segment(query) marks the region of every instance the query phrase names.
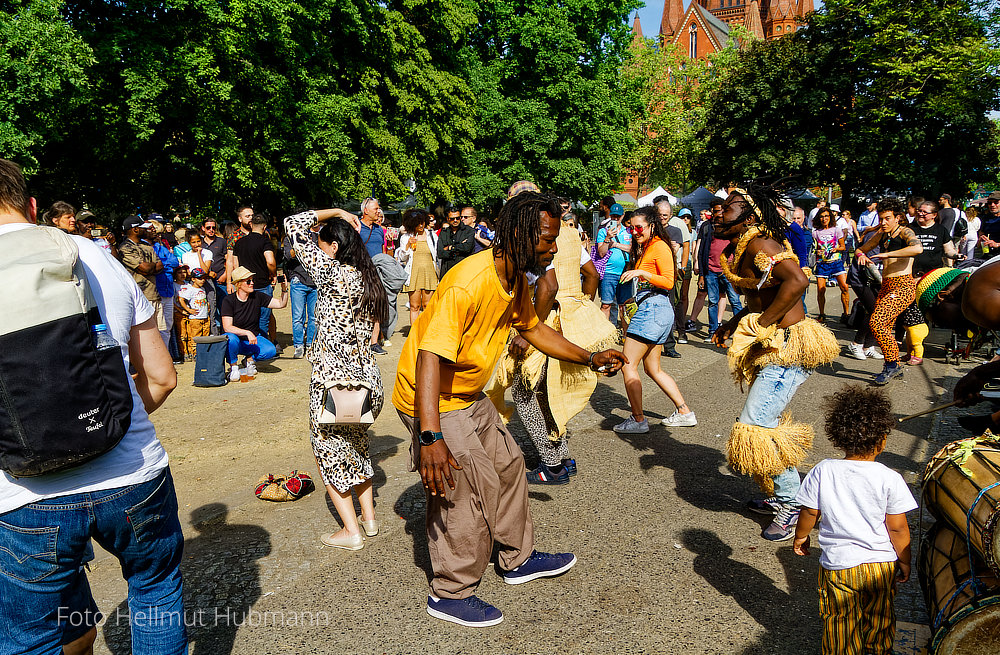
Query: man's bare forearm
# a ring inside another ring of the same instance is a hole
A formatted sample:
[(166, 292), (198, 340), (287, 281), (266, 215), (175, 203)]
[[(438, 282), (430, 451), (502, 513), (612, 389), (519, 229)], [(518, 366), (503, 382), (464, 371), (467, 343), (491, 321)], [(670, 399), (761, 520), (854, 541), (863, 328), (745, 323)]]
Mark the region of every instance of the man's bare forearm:
[(440, 357), (432, 352), (418, 349), (416, 364), (416, 381), (415, 404), (421, 429), (436, 432), (440, 432)]

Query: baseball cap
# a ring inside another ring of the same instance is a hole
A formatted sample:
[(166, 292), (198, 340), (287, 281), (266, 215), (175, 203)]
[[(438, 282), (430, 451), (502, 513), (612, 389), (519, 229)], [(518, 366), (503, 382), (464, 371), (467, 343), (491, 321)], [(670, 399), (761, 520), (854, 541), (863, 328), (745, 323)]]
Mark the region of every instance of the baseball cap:
[(994, 191), (988, 196), (988, 200), (1000, 200), (1000, 191)]
[(837, 204), (831, 204), (829, 208), (830, 208), (832, 212), (839, 213), (840, 211), (840, 206)]
[(125, 219), (122, 226), (125, 232), (137, 227), (144, 228), (148, 228), (152, 226), (152, 223), (147, 222), (135, 215), (131, 215)]
[(250, 270), (243, 266), (239, 266), (231, 274), (230, 278), (234, 283), (238, 282), (254, 277), (254, 273), (250, 271)]
[(683, 209), (680, 209), (677, 215), (679, 216), (692, 215), (692, 213), (690, 209), (686, 208), (681, 208)]
[[(198, 267), (191, 271), (191, 276), (195, 278), (201, 279), (207, 276), (205, 272), (202, 268)], [(235, 271), (234, 276), (235, 278)]]
[(615, 203), (610, 207), (609, 214), (613, 216), (620, 216), (624, 215), (625, 211), (623, 206), (619, 203)]

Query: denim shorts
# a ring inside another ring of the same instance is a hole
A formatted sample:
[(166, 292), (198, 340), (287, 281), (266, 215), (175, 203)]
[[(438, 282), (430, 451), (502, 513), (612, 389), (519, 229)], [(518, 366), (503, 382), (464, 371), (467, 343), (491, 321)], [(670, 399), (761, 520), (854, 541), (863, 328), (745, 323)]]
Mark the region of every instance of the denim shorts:
[(668, 296), (660, 293), (654, 293), (645, 298), (640, 304), (628, 327), (627, 335), (646, 344), (661, 345), (669, 339), (674, 321), (674, 315), (673, 304)]
[(817, 262), (815, 267), (814, 274), (817, 277), (828, 278), (835, 277), (842, 274), (846, 274), (846, 271), (843, 259), (826, 262)]
[(143, 612), (147, 620), (132, 623), (133, 648), (135, 652), (173, 654), (186, 652), (187, 642), (184, 622), (180, 570), (183, 541), (173, 483), (167, 468), (151, 480), (126, 487), (64, 496), (42, 500), (0, 515), (0, 635), (0, 654), (61, 654), (62, 646), (83, 636), (102, 619), (91, 593), (84, 567), (93, 557), (91, 537), (119, 559), (129, 587), (129, 607), (132, 614)]
[(620, 284), (620, 274), (606, 273), (600, 284), (600, 296), (602, 304), (609, 305), (613, 304), (624, 305), (633, 295), (633, 286), (632, 282)]

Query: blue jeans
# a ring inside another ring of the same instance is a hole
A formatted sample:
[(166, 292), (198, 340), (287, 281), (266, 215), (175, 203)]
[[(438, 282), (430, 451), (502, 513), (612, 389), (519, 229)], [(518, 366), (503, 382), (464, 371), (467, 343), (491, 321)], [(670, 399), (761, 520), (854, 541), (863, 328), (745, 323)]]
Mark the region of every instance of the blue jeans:
[(725, 290), (734, 315), (743, 310), (738, 294), (722, 272), (704, 271), (708, 304), (709, 326), (709, 335), (713, 335), (719, 326), (719, 313), (718, 308), (720, 296), (720, 287)]
[[(810, 371), (797, 366), (787, 367), (768, 365), (762, 369), (749, 390), (748, 395), (738, 421), (743, 424), (763, 427), (772, 429), (778, 427), (781, 414), (790, 402), (796, 390), (810, 376)], [(795, 467), (790, 467), (773, 478), (775, 494), (779, 502), (792, 503), (800, 487), (799, 473)]]
[[(260, 311), (260, 319), (259, 324), (260, 332), (265, 335), (269, 333), (269, 324), (271, 313), (271, 309), (264, 307)], [(268, 286), (255, 290), (269, 295), (273, 294), (274, 285), (268, 285)]]
[(220, 283), (216, 280), (212, 280), (216, 292), (215, 303), (215, 310), (213, 318), (213, 322), (219, 334), (222, 334), (221, 309), (222, 300), (228, 295), (225, 283)]
[(255, 361), (266, 361), (275, 358), (277, 354), (275, 346), (263, 335), (257, 335), (257, 344), (250, 344), (245, 337), (241, 337), (231, 333), (225, 333), (228, 341), (228, 364), (235, 364), (239, 356), (243, 355), (252, 357)]
[(174, 486), (168, 468), (152, 480), (131, 486), (42, 500), (0, 515), (0, 635), (0, 654), (27, 653), (62, 654), (61, 645), (80, 638), (101, 620), (83, 566), (93, 558), (91, 536), (120, 562), (128, 587), (128, 601), (133, 653), (147, 655), (187, 653), (180, 564), (182, 557), (183, 541)]
[(311, 344), (315, 335), (316, 328), (315, 313), (315, 307), (317, 295), (317, 289), (301, 283), (297, 277), (293, 277), (290, 283), (290, 298), (292, 318), (293, 345), (297, 347)]

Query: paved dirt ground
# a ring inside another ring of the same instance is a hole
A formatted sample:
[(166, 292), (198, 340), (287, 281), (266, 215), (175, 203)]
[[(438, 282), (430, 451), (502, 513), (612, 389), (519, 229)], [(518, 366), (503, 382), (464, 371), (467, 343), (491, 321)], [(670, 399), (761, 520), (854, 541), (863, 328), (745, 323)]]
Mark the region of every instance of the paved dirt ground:
[[(656, 422), (648, 435), (619, 437), (609, 428), (628, 413), (620, 375), (602, 382), (587, 409), (571, 422), (571, 448), (581, 471), (568, 486), (530, 488), (539, 550), (576, 552), (580, 563), (563, 577), (507, 587), (490, 568), (477, 593), (503, 610), (506, 621), (492, 629), (472, 630), (433, 619), (424, 612), (429, 568), (424, 531), (424, 494), (417, 475), (407, 471), (407, 437), (389, 402), (371, 431), (377, 508), (383, 531), (357, 553), (321, 547), (319, 536), (340, 527), (322, 489), (294, 503), (266, 503), (253, 498), (253, 488), (260, 475), (302, 469), (319, 479), (308, 438), (307, 403), (308, 362), (290, 359), (290, 346), (252, 382), (211, 389), (191, 387), (193, 364), (180, 365), (178, 388), (153, 418), (169, 454), (186, 538), (183, 572), (193, 654), (322, 652), (339, 653), (818, 653), (820, 628), (816, 593), (817, 557), (796, 558), (788, 542), (773, 544), (758, 537), (766, 521), (743, 510), (745, 501), (757, 492), (751, 482), (728, 471), (721, 449), (745, 396), (732, 384), (722, 352), (701, 342), (704, 331), (679, 348), (683, 358), (663, 360), (699, 417), (698, 427), (669, 429)], [(880, 459), (915, 484), (926, 460), (955, 430), (953, 412), (902, 423)], [(935, 332), (928, 340), (928, 359), (889, 386), (898, 414), (917, 412), (934, 404), (969, 364), (957, 368), (941, 363), (939, 344), (945, 336)], [(97, 643), (97, 653), (129, 653), (126, 590), (117, 561), (99, 550), (90, 577), (99, 608), (109, 616)], [(790, 407), (795, 417), (820, 425), (820, 399), (846, 382), (867, 381), (882, 363), (841, 358), (803, 384)], [(900, 621), (926, 623), (915, 574), (897, 600)], [(390, 390), (403, 337), (397, 331), (387, 357), (380, 358), (385, 387)], [(663, 418), (673, 410), (666, 398), (647, 383), (645, 397), (650, 417)], [(838, 454), (820, 433), (806, 466)], [(512, 429), (522, 442), (529, 468), (538, 458), (515, 418)], [(287, 310), (278, 312), (280, 342), (290, 344), (290, 318)], [(835, 326), (842, 343), (851, 334)], [(914, 512), (911, 521), (916, 539), (918, 516)]]

